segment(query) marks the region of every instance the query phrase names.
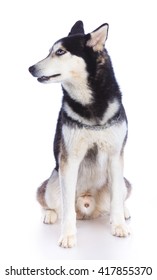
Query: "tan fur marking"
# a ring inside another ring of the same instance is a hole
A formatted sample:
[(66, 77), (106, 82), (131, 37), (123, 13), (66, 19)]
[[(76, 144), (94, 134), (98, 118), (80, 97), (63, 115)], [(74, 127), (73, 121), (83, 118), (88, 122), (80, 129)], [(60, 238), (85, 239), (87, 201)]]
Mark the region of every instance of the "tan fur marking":
[(100, 65), (104, 65), (105, 61), (105, 57), (103, 53), (101, 51), (97, 59), (97, 63)]
[(80, 72), (79, 74), (77, 71), (71, 70), (73, 71), (70, 71), (71, 74), (74, 78), (78, 78), (79, 80), (80, 76)]

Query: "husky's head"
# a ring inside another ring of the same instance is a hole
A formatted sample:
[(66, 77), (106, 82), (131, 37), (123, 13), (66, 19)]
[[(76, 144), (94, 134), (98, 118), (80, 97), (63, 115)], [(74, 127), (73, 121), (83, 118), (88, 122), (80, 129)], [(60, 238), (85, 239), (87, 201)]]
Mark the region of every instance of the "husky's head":
[(79, 81), (88, 77), (88, 68), (93, 69), (95, 64), (98, 59), (98, 54), (103, 51), (108, 32), (108, 24), (105, 23), (92, 32), (88, 34), (84, 34), (84, 30), (82, 21), (77, 21), (72, 28), (68, 36), (61, 39), (54, 43), (49, 52), (48, 56), (34, 65), (29, 68), (30, 73), (35, 77), (37, 77), (38, 81), (44, 83), (57, 82), (66, 83), (70, 83), (75, 80)]

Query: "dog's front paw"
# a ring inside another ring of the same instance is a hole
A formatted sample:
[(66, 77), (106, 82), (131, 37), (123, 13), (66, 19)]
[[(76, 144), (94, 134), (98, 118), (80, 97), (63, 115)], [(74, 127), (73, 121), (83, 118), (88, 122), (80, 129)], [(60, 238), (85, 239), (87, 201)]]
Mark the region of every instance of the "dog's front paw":
[(64, 248), (71, 248), (75, 246), (76, 242), (76, 236), (74, 235), (69, 235), (65, 236), (61, 236), (61, 238), (59, 240), (59, 246), (63, 247)]
[(125, 223), (119, 224), (112, 223), (111, 225), (111, 229), (112, 235), (119, 237), (127, 237), (130, 233), (130, 232), (126, 224)]
[(44, 218), (43, 222), (46, 224), (54, 224), (56, 222), (57, 218), (57, 214), (55, 210), (47, 210), (46, 209)]

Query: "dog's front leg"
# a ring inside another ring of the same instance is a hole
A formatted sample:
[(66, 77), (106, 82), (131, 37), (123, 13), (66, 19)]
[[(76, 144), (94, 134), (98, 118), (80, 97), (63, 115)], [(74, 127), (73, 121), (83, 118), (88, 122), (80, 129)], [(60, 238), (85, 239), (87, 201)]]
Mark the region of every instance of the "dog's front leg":
[(78, 159), (74, 158), (68, 158), (65, 162), (65, 159), (61, 157), (59, 174), (60, 180), (61, 193), (62, 201), (62, 209), (61, 230), (61, 236), (59, 240), (59, 244), (60, 246), (65, 248), (69, 248), (74, 246), (76, 242), (76, 223), (75, 202), (75, 196), (77, 180), (79, 166), (80, 162)]
[(126, 196), (126, 189), (124, 180), (123, 175), (123, 166), (121, 156), (117, 155), (110, 157), (110, 163), (111, 189), (111, 205), (110, 214), (111, 230), (113, 235), (120, 237), (124, 237), (128, 236), (129, 232), (129, 231), (126, 224), (124, 216), (124, 203)]

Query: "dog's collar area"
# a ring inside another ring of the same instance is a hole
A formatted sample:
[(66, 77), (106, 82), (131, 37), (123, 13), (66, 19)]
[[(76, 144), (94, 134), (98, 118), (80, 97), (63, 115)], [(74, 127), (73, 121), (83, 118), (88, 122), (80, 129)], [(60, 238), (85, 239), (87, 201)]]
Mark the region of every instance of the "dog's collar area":
[(54, 78), (60, 76), (60, 74), (53, 74), (55, 75), (47, 76), (43, 76), (38, 78), (38, 81), (41, 82), (47, 81), (51, 78)]
[(121, 111), (119, 110), (114, 117), (108, 120), (105, 124), (99, 125), (89, 125), (85, 124), (73, 119), (67, 115), (67, 114), (64, 110), (62, 113), (63, 120), (66, 124), (67, 123), (71, 125), (74, 125), (80, 128), (84, 128), (86, 129), (98, 131), (101, 130), (108, 128), (118, 123), (122, 120)]

